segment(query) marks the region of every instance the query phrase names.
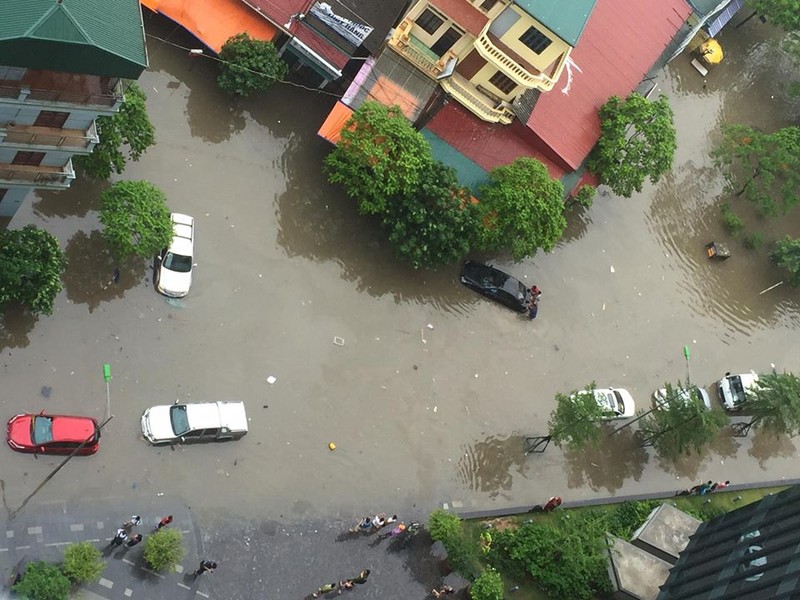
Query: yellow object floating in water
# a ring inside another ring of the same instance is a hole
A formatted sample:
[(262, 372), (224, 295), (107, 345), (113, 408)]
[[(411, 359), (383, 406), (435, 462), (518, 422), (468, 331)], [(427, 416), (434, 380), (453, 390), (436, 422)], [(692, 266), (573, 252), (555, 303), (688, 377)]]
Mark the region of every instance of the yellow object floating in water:
[(330, 442), (328, 445), (329, 449), (332, 451), (336, 449), (336, 445), (334, 442)]
[(700, 45), (699, 52), (705, 62), (712, 65), (720, 63), (723, 59), (724, 55), (721, 46), (717, 40), (712, 38)]

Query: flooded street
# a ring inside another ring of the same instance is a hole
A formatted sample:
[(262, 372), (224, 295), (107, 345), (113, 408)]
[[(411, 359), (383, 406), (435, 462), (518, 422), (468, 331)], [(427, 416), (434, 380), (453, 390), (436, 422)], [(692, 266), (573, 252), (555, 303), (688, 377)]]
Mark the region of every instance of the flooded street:
[[(543, 455), (523, 456), (523, 437), (545, 433), (554, 395), (589, 384), (628, 388), (641, 409), (648, 407), (653, 389), (686, 377), (683, 345), (691, 347), (691, 379), (708, 387), (727, 371), (800, 370), (800, 292), (785, 285), (759, 296), (784, 276), (767, 261), (767, 247), (752, 252), (731, 239), (732, 259), (709, 263), (703, 245), (727, 238), (718, 215), (724, 187), (708, 156), (720, 122), (741, 122), (771, 130), (797, 122), (800, 109), (786, 98), (786, 64), (776, 64), (773, 41), (755, 23), (721, 36), (727, 59), (703, 80), (682, 55), (659, 78), (659, 89), (670, 96), (678, 130), (678, 155), (671, 175), (629, 200), (603, 195), (591, 209), (572, 212), (567, 236), (552, 253), (516, 264), (498, 259), (494, 263), (545, 292), (538, 320), (531, 322), (474, 294), (458, 283), (459, 265), (420, 273), (395, 260), (375, 221), (358, 215), (353, 202), (327, 183), (320, 164), (330, 147), (315, 134), (335, 98), (282, 84), (255, 98), (233, 103), (215, 86), (216, 65), (150, 39), (150, 69), (141, 78), (158, 143), (126, 170), (125, 179), (148, 179), (166, 192), (170, 209), (196, 217), (196, 270), (191, 294), (181, 301), (168, 301), (153, 290), (151, 265), (139, 260), (121, 266), (120, 282), (110, 282), (115, 264), (100, 238), (97, 210), (103, 185), (77, 180), (68, 192), (42, 192), (21, 207), (11, 226), (38, 224), (59, 237), (70, 261), (53, 317), (33, 318), (11, 311), (1, 318), (0, 340), (4, 415), (25, 411), (89, 414), (101, 420), (107, 408), (102, 364), (112, 364), (111, 413), (97, 456), (73, 460), (38, 496), (43, 499), (163, 494), (183, 498), (191, 507), (267, 516), (353, 515), (368, 511), (430, 510), (444, 502), (479, 508), (534, 504), (557, 492), (566, 500), (686, 487), (692, 479), (730, 479), (735, 483), (796, 477), (796, 446), (792, 441), (751, 434), (746, 440), (722, 436), (708, 455), (665, 464), (637, 444), (634, 426), (608, 438), (600, 448), (571, 455), (552, 445)], [(139, 416), (147, 406), (183, 401), (244, 400), (250, 420), (250, 434), (238, 442), (160, 449), (149, 447), (140, 438)], [(60, 460), (5, 453), (2, 471), (7, 506), (16, 507)], [(798, 214), (764, 223), (741, 211), (768, 239), (798, 230)], [(160, 21), (149, 20), (150, 32), (191, 47), (198, 43)]]

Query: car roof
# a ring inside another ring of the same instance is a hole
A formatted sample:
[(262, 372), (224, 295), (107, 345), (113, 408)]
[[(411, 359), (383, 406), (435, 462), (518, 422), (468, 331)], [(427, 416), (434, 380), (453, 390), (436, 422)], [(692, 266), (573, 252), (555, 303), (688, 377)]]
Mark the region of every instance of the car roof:
[(226, 427), (232, 430), (247, 431), (247, 419), (243, 402), (216, 402), (214, 403), (198, 403), (186, 404), (186, 411), (190, 429), (200, 429)]
[(503, 279), (499, 287), (517, 297), (521, 294), (524, 299), (527, 288), (522, 282), (505, 272), (495, 267), (471, 261), (464, 265), (464, 271), (470, 276), (481, 278), (491, 275), (493, 282), (496, 283), (498, 279)]
[(755, 372), (746, 373), (737, 375), (740, 379), (743, 387), (748, 388), (753, 387), (754, 383), (758, 380), (758, 376)]
[(193, 252), (193, 235), (194, 231), (193, 226), (194, 221), (193, 217), (179, 213), (172, 213), (171, 218), (173, 225), (173, 238), (169, 248), (170, 251), (187, 256), (192, 256)]
[(95, 434), (96, 428), (96, 422), (90, 417), (73, 416), (51, 415), (36, 415), (38, 416), (47, 417), (52, 419), (52, 433), (54, 441), (67, 441), (82, 442)]

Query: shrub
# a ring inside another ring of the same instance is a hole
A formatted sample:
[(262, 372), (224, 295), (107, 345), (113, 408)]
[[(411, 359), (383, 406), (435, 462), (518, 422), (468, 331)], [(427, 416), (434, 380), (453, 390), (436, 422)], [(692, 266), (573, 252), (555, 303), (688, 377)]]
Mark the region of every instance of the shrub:
[(463, 535), (461, 519), (457, 515), (440, 510), (436, 510), (429, 516), (428, 529), (433, 540), (438, 541), (442, 541), (446, 546), (446, 541)]
[(759, 232), (754, 232), (754, 233), (746, 235), (743, 240), (745, 247), (749, 249), (754, 250), (762, 246), (764, 242), (764, 237), (763, 233)]
[(723, 222), (726, 227), (731, 234), (736, 235), (740, 233), (744, 228), (744, 223), (740, 217), (734, 213), (728, 204), (723, 204), (720, 210)]
[(447, 552), (449, 564), (453, 571), (457, 572), (468, 579), (473, 579), (479, 574), (478, 545), (465, 537), (461, 521), (458, 516), (441, 510), (436, 510), (429, 517), (428, 529), (432, 538), (437, 541), (441, 541)]
[(623, 539), (628, 539), (635, 530), (643, 524), (653, 509), (660, 505), (662, 501), (654, 500), (644, 500), (642, 501), (630, 501), (624, 502), (616, 507), (607, 517), (608, 521), (608, 532)]
[(469, 589), (470, 598), (473, 600), (503, 600), (503, 595), (504, 591), (502, 579), (498, 572), (491, 567), (481, 573), (479, 577), (472, 583)]
[(28, 564), (20, 582), (13, 586), (13, 590), (22, 598), (26, 600), (67, 600), (70, 592), (70, 581), (56, 566), (43, 561), (39, 561)]
[(574, 199), (577, 203), (587, 208), (591, 206), (594, 198), (596, 194), (596, 187), (589, 185), (584, 185), (579, 188), (577, 193), (575, 194)]
[(145, 560), (149, 566), (155, 570), (161, 570), (174, 571), (176, 566), (182, 559), (185, 553), (182, 541), (182, 535), (180, 531), (173, 529), (163, 528), (145, 539), (145, 544), (143, 554)]
[(89, 542), (83, 542), (71, 544), (65, 549), (62, 567), (63, 573), (75, 584), (95, 582), (99, 578), (105, 567), (105, 563), (101, 559), (101, 552)]

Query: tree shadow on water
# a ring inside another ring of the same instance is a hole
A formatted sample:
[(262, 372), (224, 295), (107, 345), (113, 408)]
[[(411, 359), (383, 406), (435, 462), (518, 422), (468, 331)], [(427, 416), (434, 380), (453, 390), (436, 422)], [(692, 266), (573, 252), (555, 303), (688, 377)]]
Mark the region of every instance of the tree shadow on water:
[(528, 464), (527, 458), (523, 450), (524, 437), (519, 435), (512, 435), (507, 437), (491, 436), (481, 441), (462, 447), (461, 456), (458, 463), (456, 477), (458, 481), (472, 490), (488, 492), (493, 499), (503, 491), (510, 492), (513, 481), (512, 467), (519, 473), (523, 473)]
[(766, 471), (766, 461), (770, 458), (776, 457), (783, 458), (789, 458), (795, 455), (797, 450), (789, 437), (785, 435), (778, 435), (758, 428), (752, 438), (751, 446), (748, 450), (748, 454), (757, 460), (761, 469)]
[(602, 438), (596, 446), (589, 445), (579, 450), (564, 449), (564, 454), (569, 488), (575, 488), (587, 485), (595, 492), (605, 487), (611, 494), (621, 488), (626, 479), (632, 478), (637, 481), (641, 478), (645, 465), (649, 459), (648, 453), (641, 445), (642, 440), (638, 431), (628, 428), (612, 434), (613, 428), (610, 424), (602, 424)]
[[(118, 262), (111, 253), (100, 231), (94, 231), (89, 235), (80, 230), (68, 241), (65, 252), (68, 262), (68, 266), (63, 278), (65, 290), (68, 298), (74, 303), (87, 305), (90, 313), (103, 302), (122, 297), (126, 291), (138, 285), (145, 273), (145, 266), (142, 258), (132, 257), (123, 262)], [(120, 269), (117, 277), (116, 269)]]
[(741, 444), (737, 440), (729, 427), (722, 427), (714, 439), (704, 451), (700, 453), (690, 451), (674, 459), (663, 457), (658, 457), (658, 465), (662, 470), (693, 481), (695, 481), (702, 467), (712, 460), (715, 455), (721, 458), (731, 458), (735, 456)]
[(22, 305), (9, 305), (4, 307), (0, 307), (2, 311), (0, 314), (0, 351), (9, 348), (19, 348), (28, 346), (29, 342), (29, 335), (38, 320), (38, 316), (29, 312)]
[(109, 181), (93, 181), (80, 173), (78, 177), (68, 189), (56, 191), (37, 190), (36, 194), (40, 199), (33, 203), (33, 209), (36, 214), (47, 217), (57, 217), (61, 218), (74, 217), (84, 217), (91, 211), (100, 211), (100, 194), (111, 185)]

